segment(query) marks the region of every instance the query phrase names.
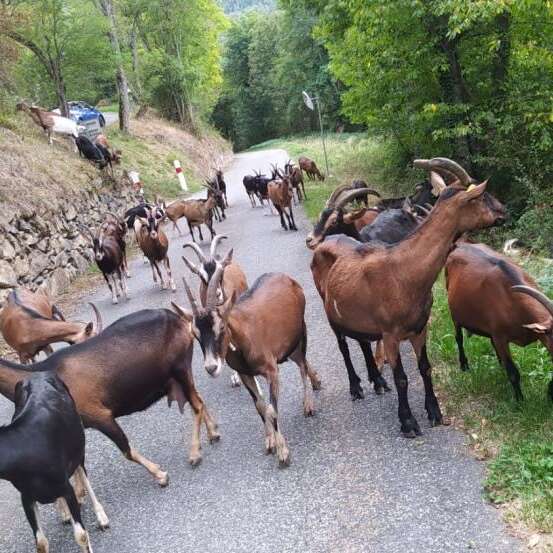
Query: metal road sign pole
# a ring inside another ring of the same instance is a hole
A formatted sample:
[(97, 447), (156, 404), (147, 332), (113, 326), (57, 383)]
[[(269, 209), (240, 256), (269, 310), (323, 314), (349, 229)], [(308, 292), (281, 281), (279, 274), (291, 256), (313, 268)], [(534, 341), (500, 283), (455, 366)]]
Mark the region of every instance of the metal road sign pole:
[(325, 160), (326, 172), (326, 177), (330, 176), (328, 161), (326, 146), (325, 139), (323, 124), (319, 100), (316, 98), (316, 102), (319, 120), (320, 125), (321, 139), (322, 141)]
[(306, 91), (302, 91), (303, 100), (307, 108), (312, 111), (315, 109), (314, 102), (316, 102), (317, 110), (319, 121), (320, 126), (321, 138), (323, 146), (324, 158), (325, 156), (326, 175), (329, 176), (329, 169), (325, 138), (322, 117), (319, 98), (315, 97), (311, 97)]

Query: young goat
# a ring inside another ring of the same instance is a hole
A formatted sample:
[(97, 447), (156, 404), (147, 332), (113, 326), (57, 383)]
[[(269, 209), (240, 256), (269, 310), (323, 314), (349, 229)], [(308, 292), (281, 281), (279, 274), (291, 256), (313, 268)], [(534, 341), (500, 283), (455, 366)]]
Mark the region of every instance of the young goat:
[(0, 329), (7, 344), (15, 350), (19, 357), (21, 363), (25, 364), (33, 361), (42, 350), (48, 355), (54, 353), (51, 344), (58, 342), (64, 342), (74, 344), (82, 342), (90, 338), (100, 331), (102, 324), (100, 315), (95, 305), (90, 304), (96, 314), (97, 328), (95, 332), (93, 323), (67, 322), (45, 294), (40, 292), (35, 293), (22, 288), (11, 291), (0, 314)]
[[(414, 348), (425, 389), (425, 407), (432, 426), (444, 423), (433, 389), (429, 362), (426, 350), (426, 329), (432, 303), (432, 287), (445, 263), (454, 242), (463, 232), (484, 228), (502, 222), (505, 218), (505, 210), (502, 204), (486, 192), (487, 182), (465, 189), (473, 180), (457, 163), (441, 158), (430, 160), (417, 160), (414, 165), (433, 171), (444, 169), (456, 172), (458, 179), (456, 186), (446, 188), (429, 216), (407, 238), (393, 245), (361, 244), (349, 238), (330, 239), (319, 245), (314, 253), (311, 268), (316, 286), (323, 300), (329, 323), (337, 335), (367, 341), (383, 339), (386, 356), (392, 367), (399, 402), (398, 413), (403, 434), (407, 437), (413, 437), (421, 433), (418, 423), (411, 412), (408, 401), (408, 382), (402, 365), (399, 348), (401, 340), (409, 340)], [(359, 379), (347, 364), (351, 395), (357, 394)], [(367, 348), (366, 353), (369, 370), (378, 377), (371, 350)]]
[[(268, 194), (270, 199), (280, 216), (281, 225), (284, 230), (298, 230), (295, 223), (293, 213), (291, 202), (293, 195), (292, 189), (289, 177), (284, 176), (281, 178), (270, 182), (268, 186)], [(285, 221), (285, 217), (288, 222), (288, 227)]]
[(153, 475), (161, 486), (167, 485), (168, 478), (166, 473), (131, 447), (127, 437), (115, 419), (145, 410), (163, 397), (167, 397), (169, 405), (175, 400), (181, 412), (188, 401), (194, 413), (194, 422), (189, 460), (193, 466), (201, 462), (200, 441), (200, 425), (205, 423), (210, 441), (219, 440), (217, 428), (195, 387), (192, 370), (193, 338), (190, 332), (190, 322), (165, 309), (139, 311), (120, 319), (86, 342), (57, 351), (46, 360), (28, 367), (0, 359), (0, 393), (13, 401), (17, 383), (37, 372), (55, 373), (69, 389), (85, 427), (97, 429), (115, 443), (128, 460), (140, 464)]
[[(164, 210), (158, 206), (151, 208), (145, 207), (145, 217), (138, 217), (137, 220), (140, 225), (137, 235), (139, 247), (151, 265), (154, 283), (157, 284), (157, 276), (159, 276), (162, 291), (169, 286), (174, 293), (176, 290), (176, 286), (172, 276), (168, 253), (169, 245), (168, 238), (160, 226), (163, 216), (158, 216)], [(165, 283), (160, 266), (162, 262), (165, 266), (168, 278), (168, 284)]]
[(193, 241), (195, 242), (195, 239), (193, 230), (196, 226), (198, 229), (200, 240), (203, 241), (201, 225), (206, 225), (211, 235), (211, 240), (215, 236), (215, 232), (213, 228), (213, 210), (216, 205), (215, 197), (212, 195), (206, 199), (192, 200), (187, 200), (184, 207), (184, 216), (186, 217), (190, 233)]
[(115, 216), (109, 213), (108, 215), (97, 231), (96, 235), (92, 235), (85, 226), (82, 228), (83, 232), (88, 235), (92, 242), (94, 254), (97, 266), (101, 271), (112, 295), (112, 300), (113, 304), (117, 304), (119, 295), (118, 284), (123, 296), (128, 300), (128, 289), (126, 279), (128, 272), (126, 260), (126, 246), (124, 237), (126, 233), (126, 225)]
[[(222, 266), (221, 258), (215, 254), (218, 244), (227, 237), (223, 235), (217, 235), (212, 241), (209, 258), (206, 258), (197, 244), (193, 243), (184, 244), (183, 247), (189, 247), (194, 250), (200, 262), (200, 266), (196, 266), (183, 256), (183, 260), (189, 269), (200, 278), (200, 286), (199, 295), (202, 306), (206, 307), (208, 285), (210, 280), (218, 267)], [(223, 275), (220, 286), (217, 292), (219, 302), (226, 297), (233, 297), (238, 298), (247, 290), (248, 286), (246, 277), (243, 271), (236, 262), (232, 261), (223, 267)], [(235, 387), (240, 385), (240, 380), (235, 371), (232, 371), (231, 378), (231, 385)]]
[(298, 162), (300, 170), (306, 173), (309, 180), (312, 180), (316, 178), (321, 181), (324, 181), (325, 177), (319, 170), (317, 166), (314, 161), (306, 157), (302, 156), (303, 157), (299, 157)]
[[(290, 462), (289, 451), (278, 425), (279, 370), (278, 364), (290, 359), (299, 366), (304, 389), (303, 407), (305, 416), (311, 416), (314, 412), (313, 401), (307, 379), (311, 380), (311, 387), (316, 390), (320, 388), (320, 380), (317, 374), (310, 366), (306, 358), (307, 335), (304, 317), (305, 299), (301, 286), (288, 276), (280, 273), (267, 273), (258, 278), (252, 287), (238, 299), (229, 296), (221, 305), (217, 301), (217, 292), (223, 276), (224, 265), (230, 263), (231, 251), (218, 268), (209, 283), (205, 307), (199, 307), (186, 281), (185, 288), (192, 309), (191, 313), (178, 307), (180, 313), (192, 321), (193, 332), (203, 351), (205, 370), (214, 378), (220, 374), (225, 359), (232, 368), (237, 371), (251, 396), (265, 427), (265, 445), (267, 453), (276, 453), (280, 466), (288, 466)], [(263, 376), (269, 384), (270, 392), (269, 406), (265, 401), (255, 379), (258, 375)]]
[[(469, 370), (469, 365), (464, 351), (463, 338), (463, 327), (471, 333), (490, 338), (499, 361), (505, 369), (514, 391), (517, 400), (523, 400), (519, 371), (512, 359), (509, 344), (514, 343), (521, 347), (540, 340), (553, 357), (553, 321), (551, 305), (537, 289), (537, 284), (531, 277), (512, 261), (483, 244), (460, 243), (449, 256), (445, 268), (449, 307), (456, 331), (456, 339), (459, 351), (459, 362), (462, 370)], [(549, 395), (553, 400), (553, 383), (549, 384)], [(534, 297), (534, 300), (521, 292)]]
[(85, 136), (78, 136), (75, 141), (80, 156), (88, 160), (98, 168), (103, 169), (111, 163), (109, 159), (105, 157), (101, 149), (97, 146)]
[(20, 493), (25, 514), (35, 537), (37, 553), (48, 553), (49, 543), (40, 525), (37, 503), (46, 504), (61, 500), (67, 508), (73, 525), (74, 536), (83, 553), (92, 553), (92, 548), (81, 517), (80, 505), (69, 479), (74, 474), (82, 483), (89, 494), (100, 528), (105, 530), (110, 524), (102, 506), (98, 501), (91, 487), (84, 469), (85, 447), (85, 436), (81, 420), (66, 386), (53, 372), (34, 374), (27, 379), (18, 381), (14, 390), (15, 411), (11, 424), (0, 428), (0, 478), (10, 481)]

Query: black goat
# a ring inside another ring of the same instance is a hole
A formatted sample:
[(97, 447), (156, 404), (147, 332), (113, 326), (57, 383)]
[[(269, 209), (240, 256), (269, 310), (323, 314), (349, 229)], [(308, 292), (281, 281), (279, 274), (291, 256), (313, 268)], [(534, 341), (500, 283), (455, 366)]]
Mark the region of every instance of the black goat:
[(229, 207), (227, 195), (227, 191), (226, 182), (225, 183), (223, 172), (219, 169), (217, 169), (215, 177), (214, 181), (215, 180), (216, 181), (218, 190), (222, 193), (224, 200), (225, 207), (227, 208)]
[(37, 553), (48, 553), (48, 541), (40, 526), (37, 503), (48, 504), (59, 500), (67, 511), (67, 519), (72, 521), (75, 539), (83, 553), (92, 553), (88, 534), (83, 525), (79, 501), (70, 481), (72, 474), (80, 485), (83, 498), (85, 490), (89, 493), (100, 528), (105, 529), (110, 525), (103, 508), (96, 498), (84, 470), (85, 438), (83, 426), (73, 400), (65, 384), (52, 372), (35, 374), (16, 383), (14, 396), (15, 410), (11, 424), (0, 428), (0, 478), (10, 481), (20, 493), (24, 510), (35, 537)]
[(255, 201), (255, 197), (258, 195), (257, 190), (257, 176), (247, 175), (243, 177), (243, 184), (249, 199), (252, 207), (256, 207)]
[(224, 219), (226, 219), (225, 208), (226, 207), (224, 194), (216, 178), (212, 179), (206, 179), (207, 197), (213, 196), (215, 202), (215, 206), (212, 210), (215, 216), (216, 221), (220, 222)]
[(427, 180), (416, 185), (414, 193), (407, 197), (389, 198), (383, 199), (378, 202), (375, 207), (380, 210), (383, 211), (387, 209), (401, 209), (403, 206), (407, 198), (416, 210), (419, 206), (434, 205), (441, 191), (441, 189), (437, 187), (432, 183)]
[(109, 164), (101, 150), (85, 136), (78, 136), (75, 140), (76, 145), (78, 149), (80, 156), (85, 158), (95, 164), (98, 168), (103, 169)]

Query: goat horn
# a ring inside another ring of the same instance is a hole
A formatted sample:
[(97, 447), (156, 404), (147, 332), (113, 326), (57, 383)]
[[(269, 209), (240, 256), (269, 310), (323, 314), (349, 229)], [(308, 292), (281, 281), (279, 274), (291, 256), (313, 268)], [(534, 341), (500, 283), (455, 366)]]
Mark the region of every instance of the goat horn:
[(540, 291), (534, 288), (528, 286), (522, 285), (516, 285), (511, 288), (516, 292), (526, 294), (534, 298), (540, 303), (548, 310), (551, 315), (553, 315), (553, 302), (544, 294)]
[(426, 209), (424, 206), (417, 204), (414, 205), (415, 209), (417, 209), (421, 212), (426, 216), (427, 216), (430, 214), (430, 210)]
[(205, 278), (202, 274), (200, 270), (191, 262), (186, 258), (187, 257), (182, 256), (182, 259), (185, 264), (189, 269), (192, 272), (198, 276), (201, 280), (205, 282)]
[(199, 314), (199, 312), (197, 304), (192, 292), (188, 285), (188, 284), (185, 278), (184, 277), (182, 278), (185, 289), (186, 294), (190, 303), (190, 304), (194, 317), (197, 317)]
[(210, 249), (210, 255), (212, 259), (214, 258), (216, 251), (217, 247), (222, 240), (227, 239), (227, 235), (218, 235), (213, 238)]
[(209, 282), (207, 291), (206, 296), (206, 308), (211, 309), (216, 306), (217, 298), (217, 291), (221, 283), (224, 271), (227, 265), (229, 264), (233, 254), (232, 248), (226, 255), (224, 259), (221, 264), (217, 264), (217, 266), (215, 271)]
[[(447, 186), (445, 181), (442, 176), (438, 173), (434, 171), (430, 171), (430, 182), (432, 186), (432, 193), (437, 197)], [(435, 190), (438, 194), (434, 194)]]
[(334, 207), (337, 209), (343, 208), (346, 204), (359, 197), (365, 196), (368, 194), (373, 195), (381, 199), (381, 195), (377, 191), (366, 188), (362, 189), (356, 189), (346, 193), (336, 203)]
[(184, 245), (183, 243), (183, 248), (189, 247), (190, 248), (194, 250), (198, 257), (198, 258), (202, 264), (206, 264), (208, 261), (200, 248), (196, 243), (185, 243)]
[(326, 207), (334, 207), (334, 205), (337, 199), (340, 195), (346, 191), (351, 190), (351, 185), (347, 184), (346, 185), (342, 185), (337, 187), (332, 193), (330, 197), (328, 199), (326, 203)]
[(436, 157), (429, 160), (423, 159), (418, 159), (413, 162), (414, 166), (430, 171), (433, 170), (438, 172), (442, 170), (455, 175), (463, 186), (466, 187), (470, 184), (476, 182), (467, 172), (467, 171), (456, 162), (447, 158)]
[(97, 329), (96, 329), (98, 334), (102, 332), (103, 330), (103, 322), (102, 317), (98, 309), (94, 303), (90, 302), (89, 303), (95, 314), (97, 325)]

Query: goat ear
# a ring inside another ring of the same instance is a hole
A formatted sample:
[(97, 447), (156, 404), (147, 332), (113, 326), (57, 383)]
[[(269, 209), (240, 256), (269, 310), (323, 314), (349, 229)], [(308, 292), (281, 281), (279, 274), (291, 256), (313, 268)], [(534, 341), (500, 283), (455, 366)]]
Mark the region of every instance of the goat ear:
[(171, 302), (171, 305), (174, 311), (180, 316), (188, 322), (191, 323), (193, 320), (193, 316), (192, 312), (184, 308), (173, 302)]
[(531, 324), (526, 324), (522, 325), (523, 327), (533, 331), (539, 334), (544, 334), (551, 330), (551, 326), (549, 325), (544, 324), (540, 323), (529, 323)]
[(236, 298), (236, 292), (234, 291), (232, 295), (224, 301), (224, 303), (217, 308), (219, 314), (222, 318), (226, 320), (232, 309), (234, 305)]
[(351, 223), (355, 220), (360, 218), (361, 217), (367, 212), (367, 208), (362, 208), (351, 212), (345, 213), (343, 219), (346, 224), (350, 224)]
[(482, 183), (478, 185), (471, 185), (466, 191), (463, 195), (463, 200), (468, 201), (476, 199), (483, 195), (486, 189), (488, 183), (488, 179)]
[(85, 328), (85, 335), (87, 336), (91, 336), (93, 332), (94, 326), (92, 322), (87, 323), (87, 324)]

